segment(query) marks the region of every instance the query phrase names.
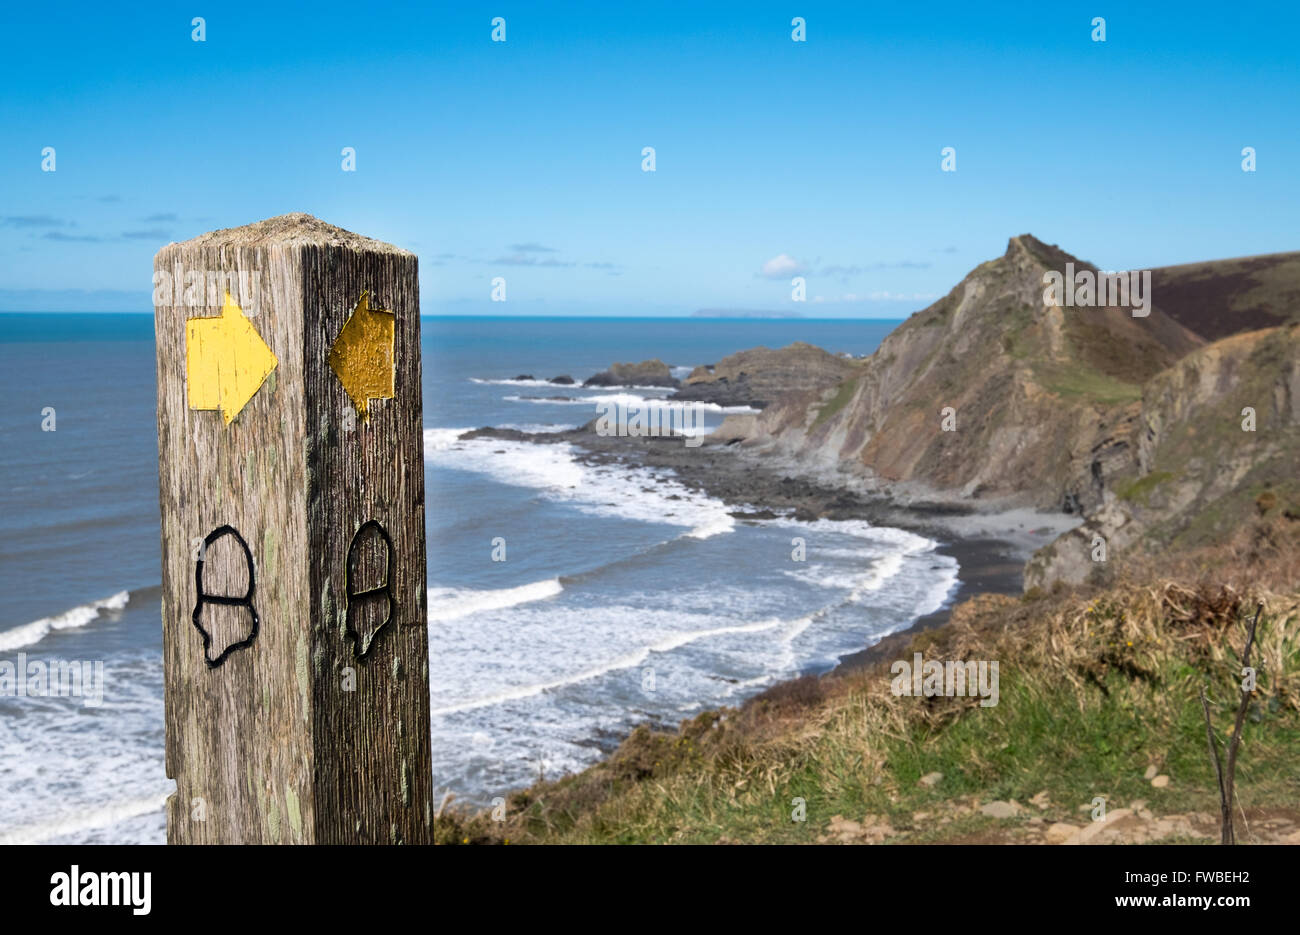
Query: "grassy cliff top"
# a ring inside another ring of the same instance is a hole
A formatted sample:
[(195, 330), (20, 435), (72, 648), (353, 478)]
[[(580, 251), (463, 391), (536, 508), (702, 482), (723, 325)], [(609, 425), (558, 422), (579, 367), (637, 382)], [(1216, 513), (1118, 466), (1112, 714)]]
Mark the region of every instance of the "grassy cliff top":
[[(512, 796), (503, 820), (446, 806), (435, 822), (440, 843), (830, 843), (1200, 841), (1218, 840), (1217, 791), (1198, 692), (1206, 685), (1217, 734), (1229, 732), (1239, 695), (1236, 679), (1248, 620), (1257, 600), (1264, 601), (1252, 663), (1259, 672), (1239, 757), (1237, 789), (1247, 828), (1238, 827), (1239, 841), (1300, 841), (1295, 752), (1300, 746), (1300, 522), (1276, 520), (1245, 528), (1231, 544), (1182, 556), (1176, 563), (1133, 565), (1108, 589), (1066, 589), (1028, 600), (985, 594), (959, 606), (947, 626), (915, 635), (898, 660), (995, 661), (1000, 665), (997, 705), (981, 706), (979, 697), (910, 697), (893, 694), (890, 657), (853, 671), (786, 682), (736, 709), (704, 712), (670, 733), (640, 727), (609, 759), (577, 775), (537, 784)], [(1106, 802), (1107, 821), (1092, 821), (1099, 798)]]

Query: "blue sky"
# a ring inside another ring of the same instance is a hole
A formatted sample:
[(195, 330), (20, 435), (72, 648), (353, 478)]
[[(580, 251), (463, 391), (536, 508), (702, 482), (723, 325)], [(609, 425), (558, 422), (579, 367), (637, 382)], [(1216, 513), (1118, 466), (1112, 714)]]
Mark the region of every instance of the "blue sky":
[[(137, 308), (146, 312), (152, 256), (165, 243), (299, 209), (419, 253), (425, 314), (689, 314), (701, 308), (784, 310), (820, 317), (896, 317), (929, 304), (1018, 233), (1031, 232), (1105, 268), (1120, 269), (1300, 249), (1300, 15), (1294, 4), (891, 4), (642, 4), (626, 12), (611, 4), (310, 4), (289, 9), (191, 0), (125, 13), (116, 5), (5, 4), (0, 21), (8, 46), (0, 64), (0, 308)], [(792, 270), (807, 276), (809, 303), (790, 303)], [(488, 301), (493, 276), (507, 278), (507, 304)], [(1256, 147), (1258, 171), (1241, 172), (1242, 147)], [(956, 148), (957, 172), (941, 172), (941, 149)], [(806, 19), (807, 42), (791, 42), (792, 17)], [(1106, 43), (1091, 41), (1093, 16), (1106, 17)], [(506, 43), (490, 41), (494, 16), (506, 18)], [(56, 147), (56, 172), (41, 172), (41, 150)], [(356, 148), (356, 172), (341, 171), (342, 147)], [(206, 18), (206, 42), (191, 41), (193, 16)], [(642, 172), (642, 147), (656, 148), (656, 172)]]

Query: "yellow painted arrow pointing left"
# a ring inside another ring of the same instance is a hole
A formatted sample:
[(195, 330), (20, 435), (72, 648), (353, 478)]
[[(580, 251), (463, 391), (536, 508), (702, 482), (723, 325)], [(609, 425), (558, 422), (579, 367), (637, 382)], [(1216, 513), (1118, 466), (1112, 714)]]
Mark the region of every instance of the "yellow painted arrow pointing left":
[(369, 420), (369, 399), (393, 399), (395, 394), (394, 348), (395, 342), (395, 316), (393, 312), (371, 304), (369, 292), (362, 292), (354, 310), (330, 350), (329, 363), (364, 422)]
[(227, 291), (221, 315), (217, 317), (194, 318), (187, 321), (186, 370), (189, 408), (197, 410), (220, 410), (225, 424), (229, 424), (252, 398), (278, 363), (278, 359)]

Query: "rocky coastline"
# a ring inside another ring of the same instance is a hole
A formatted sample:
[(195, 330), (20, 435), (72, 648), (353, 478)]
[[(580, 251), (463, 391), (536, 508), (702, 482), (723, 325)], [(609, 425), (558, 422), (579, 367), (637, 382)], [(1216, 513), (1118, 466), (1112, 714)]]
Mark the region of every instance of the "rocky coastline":
[[(1300, 308), (1294, 301), (1298, 253), (1215, 261), (1153, 271), (1162, 292), (1140, 318), (1124, 307), (1064, 308), (1042, 292), (1043, 276), (1063, 267), (1096, 268), (1027, 234), (1011, 238), (1005, 255), (979, 265), (947, 295), (898, 326), (868, 358), (845, 358), (805, 344), (742, 351), (695, 369), (679, 385), (645, 382), (671, 368), (615, 365), (593, 386), (662, 386), (672, 403), (745, 407), (706, 437), (600, 435), (596, 422), (555, 434), (484, 428), (460, 436), (570, 445), (590, 464), (642, 467), (726, 504), (736, 522), (855, 520), (924, 534), (958, 562), (958, 583), (936, 613), (898, 621), (898, 630), (824, 671), (806, 671), (739, 704), (670, 725), (643, 724), (594, 767), (513, 794), (505, 830), (479, 815), (446, 819), (445, 841), (620, 841), (1079, 843), (1209, 840), (1220, 808), (1205, 761), (1206, 684), (1228, 698), (1239, 693), (1226, 655), (1268, 627), (1259, 644), (1270, 677), (1253, 720), (1250, 832), (1260, 841), (1300, 842), (1292, 798), (1279, 778), (1294, 773), (1294, 667), (1300, 558)], [(985, 708), (961, 697), (910, 704), (891, 688), (892, 663), (923, 650), (929, 658), (1001, 660), (1019, 692), (1016, 704)], [(771, 802), (778, 789), (786, 801), (819, 801), (821, 835), (812, 839)], [(1105, 825), (1077, 821), (1099, 790), (1130, 804)], [(1098, 738), (1081, 758), (1075, 738)]]
[(732, 507), (731, 514), (738, 522), (759, 522), (779, 518), (801, 520), (864, 520), (875, 525), (904, 529), (936, 540), (936, 553), (958, 559), (958, 583), (941, 609), (908, 622), (882, 641), (841, 657), (840, 666), (854, 666), (878, 657), (880, 646), (892, 646), (915, 632), (946, 623), (954, 605), (980, 593), (1019, 595), (1023, 588), (1023, 569), (1032, 553), (1078, 523), (1077, 517), (1018, 509), (989, 509), (943, 497), (925, 498), (884, 486), (868, 488), (850, 478), (814, 477), (799, 472), (796, 465), (784, 464), (724, 441), (708, 441), (700, 447), (687, 447), (681, 437), (636, 437), (596, 434), (594, 422), (563, 432), (534, 433), (486, 426), (460, 435), (463, 440), (494, 439), (541, 444), (569, 443), (581, 452), (578, 460), (594, 465), (643, 466)]

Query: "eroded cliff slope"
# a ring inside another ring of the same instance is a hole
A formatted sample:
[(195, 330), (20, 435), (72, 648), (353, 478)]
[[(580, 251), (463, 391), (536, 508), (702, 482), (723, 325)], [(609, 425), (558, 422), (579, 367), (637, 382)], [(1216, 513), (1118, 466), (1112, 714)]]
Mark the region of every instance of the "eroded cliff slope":
[(1004, 255), (975, 269), (944, 298), (912, 316), (885, 339), (872, 357), (850, 363), (843, 379), (825, 389), (788, 392), (756, 418), (734, 421), (726, 433), (741, 435), (744, 444), (821, 467), (833, 467), (928, 492), (983, 499), (1006, 499), (1042, 508), (1088, 506), (1101, 502), (1099, 490), (1110, 474), (1124, 467), (1144, 382), (1204, 342), (1155, 307), (1145, 318), (1134, 318), (1130, 308), (1062, 308), (1045, 301), (1043, 275), (1049, 271), (1096, 268), (1028, 235), (1012, 238)]
[[(1154, 270), (1147, 314), (1133, 315), (1135, 302), (1097, 307), (1061, 304), (1045, 290), (1044, 274), (1098, 269), (1029, 235), (1012, 238), (1004, 255), (976, 268), (944, 298), (906, 320), (865, 360), (816, 357), (806, 345), (734, 357), (748, 365), (748, 382), (764, 384), (771, 402), (759, 415), (734, 417), (715, 435), (718, 443), (740, 443), (759, 454), (784, 458), (813, 471), (844, 472), (904, 494), (995, 506), (1026, 506), (1080, 513), (1086, 522), (1036, 555), (1026, 571), (1026, 587), (1079, 581), (1098, 572), (1098, 540), (1109, 560), (1129, 549), (1179, 548), (1220, 541), (1254, 511), (1300, 517), (1300, 329), (1295, 323), (1255, 330), (1262, 323), (1300, 321), (1300, 253), (1218, 261)], [(689, 382), (702, 397), (720, 378), (738, 379), (730, 364), (726, 373), (697, 372)], [(790, 369), (811, 368), (802, 382), (789, 378)]]

